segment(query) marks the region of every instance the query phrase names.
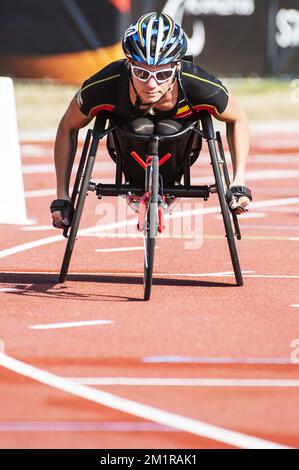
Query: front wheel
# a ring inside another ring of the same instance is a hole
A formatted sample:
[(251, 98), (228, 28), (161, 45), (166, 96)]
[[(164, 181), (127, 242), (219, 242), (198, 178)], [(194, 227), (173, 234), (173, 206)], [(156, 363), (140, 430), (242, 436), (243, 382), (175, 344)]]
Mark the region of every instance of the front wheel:
[(147, 168), (146, 183), (146, 191), (149, 194), (147, 207), (144, 228), (144, 277), (143, 281), (144, 289), (144, 300), (148, 300), (150, 299), (152, 283), (155, 248), (155, 241), (158, 230), (158, 188), (159, 174), (158, 157), (154, 156), (151, 163)]

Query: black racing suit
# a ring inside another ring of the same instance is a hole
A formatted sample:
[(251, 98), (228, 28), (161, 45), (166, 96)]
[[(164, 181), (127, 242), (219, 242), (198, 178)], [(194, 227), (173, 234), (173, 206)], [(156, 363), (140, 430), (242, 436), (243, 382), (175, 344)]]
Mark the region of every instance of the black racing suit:
[[(125, 128), (135, 132), (150, 134), (154, 133), (169, 134), (176, 132), (189, 120), (202, 110), (206, 110), (216, 117), (225, 110), (228, 100), (228, 92), (221, 82), (201, 68), (188, 61), (183, 60), (180, 74), (178, 78), (179, 88), (177, 103), (171, 110), (165, 111), (154, 110), (154, 115), (144, 115), (144, 111), (131, 103), (129, 91), (130, 75), (127, 65), (126, 60), (120, 60), (112, 63), (84, 82), (80, 90), (77, 94), (77, 102), (81, 112), (87, 116), (94, 116), (103, 111), (110, 113), (112, 122), (114, 118), (120, 119)], [(179, 143), (161, 143), (159, 150), (159, 159), (169, 152), (172, 156), (159, 168), (165, 186), (170, 186), (180, 181), (184, 171), (184, 162), (187, 146), (190, 141), (186, 134)], [(145, 160), (147, 150), (146, 143), (137, 140), (133, 142), (129, 141), (124, 142), (122, 137), (121, 141), (121, 151), (124, 158), (124, 169), (125, 179), (133, 185), (142, 186), (144, 179), (144, 169), (129, 155), (133, 149)], [(196, 139), (193, 144), (190, 161), (192, 165), (197, 158), (201, 147), (201, 139)], [(110, 155), (114, 158), (113, 142), (111, 137), (108, 141), (108, 148)]]

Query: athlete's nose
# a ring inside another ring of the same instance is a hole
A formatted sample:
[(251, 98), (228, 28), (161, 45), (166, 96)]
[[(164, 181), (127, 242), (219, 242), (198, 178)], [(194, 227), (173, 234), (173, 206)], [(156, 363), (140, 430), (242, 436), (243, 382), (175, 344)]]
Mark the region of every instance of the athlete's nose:
[(158, 84), (154, 77), (152, 76), (147, 80), (146, 84), (148, 88), (152, 89), (156, 88)]

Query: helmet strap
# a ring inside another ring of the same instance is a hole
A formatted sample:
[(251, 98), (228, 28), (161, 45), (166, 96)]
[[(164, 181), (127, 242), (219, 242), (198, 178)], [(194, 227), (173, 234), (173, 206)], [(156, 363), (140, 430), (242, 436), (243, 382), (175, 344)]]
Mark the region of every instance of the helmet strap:
[(133, 81), (132, 76), (130, 76), (130, 81), (134, 90), (136, 97), (135, 104), (135, 108), (136, 106), (139, 110), (141, 108), (139, 107), (143, 104), (141, 99), (136, 89)]
[(191, 110), (192, 112), (196, 114), (196, 111), (192, 105), (186, 94), (186, 92), (183, 85), (181, 75), (178, 71), (177, 76), (178, 82), (181, 89), (183, 93), (184, 98), (187, 104)]

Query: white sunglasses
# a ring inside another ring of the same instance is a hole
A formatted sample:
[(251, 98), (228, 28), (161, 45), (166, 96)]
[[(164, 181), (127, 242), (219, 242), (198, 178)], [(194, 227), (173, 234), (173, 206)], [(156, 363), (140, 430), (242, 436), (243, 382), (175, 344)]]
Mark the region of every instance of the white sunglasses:
[(152, 75), (159, 84), (163, 83), (174, 77), (177, 67), (171, 68), (167, 68), (159, 70), (153, 72), (149, 70), (145, 69), (141, 67), (135, 66), (131, 64), (131, 70), (134, 77), (144, 82), (148, 81)]

